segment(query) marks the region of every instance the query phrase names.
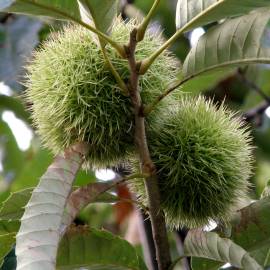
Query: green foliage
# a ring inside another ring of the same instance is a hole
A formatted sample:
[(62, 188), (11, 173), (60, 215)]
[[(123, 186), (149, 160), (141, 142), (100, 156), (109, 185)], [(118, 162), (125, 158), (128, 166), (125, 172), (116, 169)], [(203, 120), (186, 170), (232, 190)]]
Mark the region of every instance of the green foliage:
[[(130, 99), (123, 95), (113, 76), (108, 68), (99, 48), (93, 40), (88, 30), (76, 26), (72, 26), (67, 28), (61, 33), (52, 37), (35, 56), (34, 62), (28, 67), (29, 77), (27, 84), (29, 89), (27, 94), (29, 102), (33, 102), (33, 117), (39, 133), (45, 145), (55, 153), (59, 153), (63, 149), (77, 141), (86, 141), (92, 146), (87, 160), (92, 166), (101, 167), (116, 164), (127, 156), (133, 149), (133, 116)], [(153, 65), (147, 74), (140, 79), (141, 94), (145, 102), (149, 102), (162, 93), (166, 85), (175, 75), (177, 65), (176, 61), (169, 53), (165, 53)], [(147, 34), (145, 39), (138, 46), (137, 56), (138, 60), (142, 59), (151, 54), (162, 42), (160, 34), (153, 35)], [(117, 21), (112, 30), (112, 38), (118, 42), (124, 43), (128, 40), (130, 31), (134, 26), (134, 22), (125, 23)], [(127, 61), (120, 58), (113, 49), (108, 48), (108, 54), (117, 70), (125, 81), (129, 75)]]
[(176, 11), (176, 24), (177, 28), (185, 28), (185, 31), (193, 29), (196, 27), (201, 26), (211, 22), (215, 22), (227, 17), (233, 17), (245, 14), (257, 8), (264, 7), (268, 8), (270, 4), (268, 0), (230, 0), (222, 0), (218, 1), (214, 0), (199, 0), (201, 1), (194, 0), (186, 1), (182, 0), (178, 0)]
[(220, 69), (226, 67), (232, 67), (254, 63), (270, 63), (270, 54), (269, 45), (267, 39), (267, 31), (265, 31), (269, 21), (270, 15), (268, 10), (261, 9), (247, 15), (228, 20), (220, 24), (209, 29), (207, 33), (200, 38), (197, 45), (193, 48), (192, 48), (184, 62), (183, 67), (184, 78), (191, 78), (213, 69)]
[[(119, 2), (119, 0), (103, 0), (102, 3), (98, 0), (79, 0), (80, 4), (82, 4), (85, 10), (89, 12), (89, 16), (91, 13), (91, 17), (90, 20), (92, 19), (97, 29), (98, 29), (105, 33), (110, 32), (112, 23), (114, 20), (118, 12)], [(80, 10), (81, 11), (81, 15), (84, 13)], [(86, 15), (87, 17), (87, 14), (83, 14)]]
[(123, 269), (143, 270), (147, 269), (141, 259), (137, 254), (136, 249), (126, 241), (104, 230), (88, 229), (90, 228), (79, 226), (81, 227), (71, 227), (62, 240), (58, 251), (57, 266), (60, 269), (70, 270), (75, 268), (84, 267), (88, 269), (118, 269), (125, 270)]
[(23, 214), (25, 205), (26, 205), (30, 198), (33, 190), (32, 188), (30, 188), (13, 193), (2, 203), (0, 211), (0, 219), (5, 220), (20, 220)]
[[(216, 233), (190, 232), (185, 242), (185, 254), (193, 257), (198, 256), (205, 259), (192, 258), (193, 270), (215, 270), (227, 261), (237, 267), (247, 269), (261, 269), (270, 265), (269, 186), (264, 191), (260, 200), (232, 214), (245, 196), (250, 185), (247, 181), (251, 167), (249, 134), (235, 115), (225, 109), (223, 105), (219, 108), (201, 98), (181, 97), (173, 104), (175, 96), (164, 101), (146, 119), (150, 151), (158, 170), (162, 204), (169, 226), (176, 227), (186, 225), (192, 227), (202, 226), (212, 219), (229, 224), (229, 228), (218, 227)], [(92, 145), (86, 163), (99, 167), (111, 166), (134, 154), (134, 119), (130, 97), (123, 95), (102, 54), (96, 38), (88, 30), (97, 33), (108, 53), (108, 57), (124, 82), (128, 82), (130, 73), (127, 60), (120, 58), (129, 39), (129, 34), (136, 24), (132, 21), (126, 24), (118, 21), (112, 26), (117, 10), (118, 0), (82, 0), (78, 1), (40, 0), (0, 0), (0, 10), (50, 17), (76, 22), (88, 29), (72, 25), (50, 38), (36, 54), (29, 68), (28, 99), (33, 105), (35, 124), (45, 144), (55, 154), (77, 141), (85, 141)], [(255, 92), (246, 97), (240, 93), (243, 86), (238, 87), (237, 74), (231, 76), (239, 65), (258, 62), (269, 63), (269, 0), (264, 0), (178, 0), (176, 19), (178, 31), (166, 44), (152, 26), (143, 43), (139, 43), (136, 57), (138, 61), (158, 57), (145, 75), (139, 79), (143, 103), (150, 103), (160, 96), (175, 77), (185, 92), (197, 93), (210, 88), (206, 95), (214, 94), (217, 101), (224, 97), (243, 111), (254, 107), (263, 99)], [(52, 237), (55, 228), (66, 226), (62, 211), (69, 214), (69, 203), (64, 206), (61, 196), (67, 198), (72, 187), (60, 183), (62, 176), (66, 181), (74, 167), (66, 164), (60, 168), (53, 164), (42, 178), (42, 184), (37, 187), (26, 209), (18, 239), (19, 263), (28, 261), (33, 269), (37, 268), (35, 259), (39, 260), (43, 256), (32, 256), (36, 248), (51, 259), (56, 253), (55, 244), (59, 238), (59, 232)], [(58, 259), (58, 269), (72, 269), (80, 267), (103, 269), (145, 269), (145, 265), (132, 246), (123, 240), (104, 231), (90, 230), (86, 227), (76, 227), (69, 231), (61, 242)], [(14, 78), (23, 73), (21, 66), (37, 42), (37, 32), (41, 24), (31, 19), (10, 15), (8, 20), (0, 13), (0, 80), (17, 87)], [(46, 150), (21, 152), (17, 147), (14, 136), (6, 124), (0, 121), (0, 151), (3, 156), (3, 176), (14, 173), (10, 187), (12, 191), (36, 185), (37, 180), (53, 159)], [(15, 241), (14, 234), (17, 230), (27, 202), (31, 195), (32, 187), (10, 195), (0, 208), (0, 258), (10, 251)], [(174, 19), (171, 12), (176, 6), (169, 1), (164, 0), (159, 3), (156, 16), (168, 37), (175, 31)], [(101, 227), (112, 215), (112, 207), (103, 212), (99, 207), (93, 211), (88, 207), (81, 212), (76, 221)], [(254, 123), (261, 126), (254, 132), (257, 144), (263, 153), (269, 155), (269, 121), (265, 115), (255, 117)], [(269, 72), (264, 65), (245, 74), (247, 78), (255, 81), (265, 93), (269, 93)], [(213, 26), (205, 26), (206, 32), (184, 60), (187, 52), (187, 36), (180, 36), (184, 32), (213, 22)], [(12, 110), (19, 117), (28, 121), (28, 115), (14, 97), (0, 96), (0, 110)], [(259, 196), (263, 184), (269, 179), (267, 167), (268, 163), (258, 159), (258, 173), (254, 178)], [(177, 60), (168, 52), (160, 53), (178, 39), (173, 49), (184, 62), (183, 68), (178, 68)], [(16, 259), (13, 252), (9, 252), (2, 269), (15, 269)], [(94, 176), (82, 171), (75, 184), (84, 185), (94, 180)], [(93, 201), (115, 202), (119, 197), (106, 193)], [(142, 199), (146, 204), (146, 195), (141, 180), (134, 184)], [(136, 0), (136, 4), (148, 12), (153, 1)], [(39, 240), (40, 246), (29, 249), (29, 238)], [(243, 99), (236, 101), (230, 93), (236, 89)], [(50, 260), (45, 270), (55, 268)], [(21, 44), (27, 39), (29, 47)], [(104, 226), (112, 225), (110, 220)], [(1, 198), (7, 193), (0, 193)], [(81, 206), (81, 201), (74, 206)], [(105, 45), (104, 40), (110, 43)]]
[[(247, 206), (235, 213), (233, 217), (230, 222), (229, 237), (233, 242), (242, 247), (249, 252), (252, 257), (255, 258), (258, 263), (265, 267), (270, 266), (269, 255), (270, 250), (269, 246), (270, 238), (270, 223), (269, 214), (270, 198), (265, 196), (265, 198), (255, 202)], [(204, 259), (200, 259), (194, 258), (192, 264), (194, 270), (211, 270), (217, 269), (220, 265), (220, 263)], [(224, 233), (222, 228), (216, 231), (222, 236)]]
[(15, 234), (16, 233), (9, 233), (11, 234), (6, 234), (0, 235), (0, 241), (1, 245), (0, 246), (0, 266), (2, 265), (4, 258), (9, 252), (12, 248), (14, 244)]
[[(212, 219), (219, 221), (227, 221), (233, 210), (239, 206), (239, 202), (246, 197), (249, 185), (247, 181), (251, 172), (251, 153), (250, 138), (242, 123), (237, 117), (222, 106), (218, 108), (211, 102), (201, 98), (191, 98), (185, 95), (179, 98), (176, 108), (167, 109), (167, 113), (161, 115), (156, 127), (152, 127), (149, 133), (149, 145), (152, 157), (157, 169), (162, 207), (165, 212), (168, 226), (177, 227), (181, 226), (194, 227), (205, 225)], [(144, 188), (142, 181), (135, 181), (135, 187), (144, 203), (146, 199)]]
[[(6, 185), (7, 184), (13, 180), (20, 171), (22, 167), (23, 163), (23, 155), (21, 151), (19, 149), (16, 141), (14, 136), (7, 123), (6, 123), (0, 119), (0, 146), (3, 150), (4, 156), (0, 159), (3, 165), (4, 173), (3, 172), (4, 177), (4, 181), (6, 181)], [(13, 153), (15, 155), (9, 155), (9, 153)]]
[(39, 16), (51, 16), (57, 19), (70, 19), (70, 17), (77, 18), (75, 19), (80, 19), (80, 15), (78, 3), (76, 0), (53, 0), (55, 1), (47, 0), (6, 0), (0, 4), (0, 10), (5, 12), (20, 13)]
[[(241, 247), (237, 245), (233, 242), (231, 240), (219, 237), (216, 233), (210, 232), (203, 232), (199, 230), (195, 230), (189, 232), (185, 241), (184, 248), (184, 255), (189, 256), (200, 257), (212, 259), (216, 261), (225, 263), (227, 262), (236, 267), (247, 270), (260, 270), (264, 269), (250, 256), (250, 254)], [(200, 264), (202, 268), (197, 269), (206, 269), (210, 270), (209, 266), (206, 267)], [(196, 267), (192, 269), (196, 270)]]
[(24, 106), (19, 98), (6, 96), (7, 95), (0, 95), (0, 111), (5, 110), (13, 111), (17, 118), (21, 119), (27, 123), (31, 122), (30, 121), (30, 114), (29, 112), (25, 110)]

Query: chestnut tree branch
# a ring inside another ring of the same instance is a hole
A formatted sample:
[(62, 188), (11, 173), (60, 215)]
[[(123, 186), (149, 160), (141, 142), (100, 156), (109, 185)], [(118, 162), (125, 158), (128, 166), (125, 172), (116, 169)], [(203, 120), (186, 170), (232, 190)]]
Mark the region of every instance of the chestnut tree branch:
[(91, 183), (85, 186), (80, 187), (71, 193), (68, 199), (65, 209), (65, 214), (62, 220), (61, 235), (63, 236), (67, 229), (69, 227), (80, 211), (90, 203), (96, 201), (97, 197), (114, 187), (126, 181), (139, 177), (144, 177), (144, 175), (139, 174), (135, 174), (127, 177), (118, 177), (114, 180), (105, 182), (99, 182)]
[(154, 242), (155, 242), (156, 254), (159, 270), (165, 270), (169, 269), (171, 262), (169, 247), (164, 214), (160, 206), (160, 195), (155, 166), (151, 159), (146, 137), (145, 122), (145, 118), (143, 114), (143, 105), (140, 94), (139, 87), (139, 74), (140, 64), (136, 62), (135, 55), (137, 40), (137, 30), (136, 28), (131, 32), (129, 44), (125, 47), (130, 69), (129, 90), (135, 116), (135, 143), (138, 150), (142, 173), (148, 175), (144, 181), (148, 198), (149, 207), (149, 211), (152, 227)]
[(259, 106), (253, 108), (249, 110), (243, 114), (243, 119), (244, 117), (245, 121), (250, 122), (255, 118), (259, 116), (262, 116), (266, 109), (270, 106), (268, 102), (262, 102), (262, 103), (258, 105)]
[(252, 90), (262, 97), (269, 105), (270, 107), (270, 97), (264, 93), (262, 89), (256, 84), (252, 81), (246, 78), (245, 73), (245, 71), (241, 69), (238, 69), (238, 77), (242, 83), (246, 85), (250, 90)]

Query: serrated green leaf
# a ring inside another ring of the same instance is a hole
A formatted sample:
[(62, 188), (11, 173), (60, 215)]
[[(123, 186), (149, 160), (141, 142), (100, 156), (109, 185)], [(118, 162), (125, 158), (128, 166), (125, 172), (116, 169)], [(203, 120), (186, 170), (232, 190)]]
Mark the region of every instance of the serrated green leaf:
[(72, 227), (62, 239), (58, 252), (57, 263), (57, 268), (62, 269), (69, 270), (82, 267), (88, 269), (98, 269), (102, 270), (109, 269), (127, 269), (142, 270), (147, 269), (144, 263), (139, 258), (134, 247), (125, 240), (106, 231), (102, 230), (91, 229), (81, 226), (79, 227)]
[(211, 232), (204, 232), (200, 230), (193, 230), (189, 232), (184, 243), (184, 254), (187, 256), (191, 256), (211, 259), (214, 260), (225, 263), (229, 263), (234, 266), (242, 269), (251, 270), (262, 270), (263, 268), (251, 257), (249, 253), (240, 246), (235, 243), (229, 239), (219, 237), (217, 233)]
[(0, 211), (0, 219), (5, 220), (20, 220), (24, 212), (24, 208), (22, 208), (26, 205), (30, 198), (33, 190), (33, 188), (29, 188), (17, 192), (11, 193), (9, 197), (2, 203)]
[(227, 17), (232, 17), (245, 14), (257, 8), (270, 6), (270, 2), (267, 0), (210, 0), (178, 0), (176, 11), (176, 24), (177, 28), (181, 28), (185, 27), (185, 32), (199, 26), (201, 26), (211, 22), (217, 21)]
[[(88, 12), (88, 16), (92, 18), (96, 27), (96, 28), (105, 33), (108, 33), (112, 24), (112, 23), (116, 16), (118, 11), (119, 1), (117, 0), (101, 0), (103, 1), (97, 0), (78, 0), (79, 4), (81, 4), (84, 8), (86, 13), (87, 12)], [(81, 12), (82, 13), (83, 12), (81, 8)], [(81, 14), (82, 18), (83, 18), (82, 14)]]
[(270, 63), (270, 53), (269, 42), (265, 34), (265, 30), (269, 22), (270, 14), (267, 10), (261, 9), (247, 15), (227, 20), (223, 23), (212, 28), (200, 38), (196, 46), (192, 48), (184, 62), (183, 69), (184, 81), (214, 70), (221, 70), (225, 68), (232, 68), (238, 66), (254, 63)]
[[(265, 197), (265, 198), (255, 202), (237, 212), (232, 219), (231, 224), (231, 234), (230, 238), (235, 243), (240, 246), (247, 250), (258, 263), (266, 267), (269, 263), (270, 245), (270, 197)], [(208, 270), (217, 269), (220, 265), (219, 263), (203, 259), (199, 259), (195, 258), (192, 263), (193, 269), (196, 270)]]

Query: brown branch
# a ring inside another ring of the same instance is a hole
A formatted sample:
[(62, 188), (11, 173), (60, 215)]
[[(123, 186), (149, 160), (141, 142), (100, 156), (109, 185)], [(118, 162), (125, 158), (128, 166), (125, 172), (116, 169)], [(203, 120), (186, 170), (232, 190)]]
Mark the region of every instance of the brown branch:
[(152, 230), (151, 223), (147, 215), (142, 211), (138, 211), (139, 221), (139, 229), (141, 241), (143, 249), (144, 256), (147, 266), (149, 270), (158, 270), (158, 266), (156, 258), (156, 251), (153, 236)]
[(67, 229), (69, 227), (80, 211), (90, 203), (95, 201), (97, 198), (99, 196), (105, 192), (109, 190), (115, 186), (120, 184), (123, 182), (128, 180), (128, 178), (118, 178), (112, 181), (91, 183), (85, 186), (83, 186), (72, 192), (69, 197), (66, 206), (65, 214), (62, 221), (61, 234), (63, 236)]
[(134, 29), (130, 35), (130, 43), (125, 47), (131, 73), (130, 77), (129, 86), (130, 95), (134, 110), (135, 118), (135, 141), (139, 154), (142, 173), (148, 175), (145, 180), (145, 185), (148, 197), (150, 218), (151, 219), (153, 235), (156, 250), (156, 254), (159, 270), (168, 270), (171, 264), (171, 260), (165, 222), (164, 214), (160, 207), (160, 196), (155, 166), (151, 159), (146, 137), (145, 124), (145, 119), (143, 113), (143, 105), (140, 94), (139, 87), (139, 69), (140, 67), (135, 58), (135, 52), (137, 43), (136, 39), (137, 29)]
[(253, 108), (249, 110), (243, 114), (243, 117), (246, 122), (250, 122), (256, 118), (257, 117), (261, 117), (267, 108), (270, 106), (268, 102), (262, 102), (262, 103), (258, 105), (259, 106)]
[(246, 78), (245, 73), (246, 72), (241, 69), (238, 69), (238, 77), (242, 83), (243, 83), (250, 89), (254, 91), (259, 95), (270, 105), (270, 97), (263, 92), (263, 91), (258, 85)]

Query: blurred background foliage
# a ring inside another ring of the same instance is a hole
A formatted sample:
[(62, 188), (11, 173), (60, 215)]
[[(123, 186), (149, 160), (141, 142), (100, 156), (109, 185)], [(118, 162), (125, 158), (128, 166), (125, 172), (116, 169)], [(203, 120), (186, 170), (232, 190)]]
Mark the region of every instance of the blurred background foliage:
[[(0, 203), (7, 199), (10, 193), (34, 186), (38, 183), (39, 178), (51, 162), (53, 157), (46, 149), (42, 148), (41, 144), (32, 127), (29, 106), (25, 101), (23, 97), (25, 89), (23, 83), (25, 74), (24, 67), (31, 58), (32, 53), (52, 32), (62, 28), (62, 23), (46, 19), (40, 20), (30, 17), (0, 13)], [(187, 84), (183, 90), (195, 95), (201, 94), (214, 99), (217, 103), (225, 102), (228, 107), (237, 110), (239, 114), (245, 116), (254, 136), (254, 151), (255, 163), (254, 175), (252, 179), (253, 187), (250, 195), (252, 199), (258, 199), (270, 177), (270, 65), (253, 65), (240, 70), (232, 69), (205, 76), (199, 80), (194, 80)], [(125, 201), (115, 204), (96, 204), (85, 208), (75, 222), (79, 224), (88, 224), (97, 228), (105, 228), (126, 237), (130, 242), (139, 244), (139, 232), (133, 228), (139, 222), (134, 213), (134, 208), (130, 202)], [(163, 32), (165, 37), (170, 37), (175, 31), (174, 17), (176, 0), (162, 0), (151, 27), (158, 28)], [(139, 0), (132, 1), (123, 1), (122, 10), (122, 17), (127, 19), (141, 15), (147, 12), (151, 6), (152, 1)], [(177, 41), (171, 49), (176, 54), (180, 61), (184, 59), (190, 47), (205, 29), (195, 29), (192, 33), (188, 33)], [(74, 185), (79, 186), (96, 180), (95, 172), (85, 172), (81, 171)], [(5, 262), (1, 269), (15, 269), (13, 250), (5, 259)], [(130, 200), (131, 196), (126, 186), (121, 186), (116, 191), (120, 197)], [(172, 252), (176, 258), (178, 247), (172, 232), (170, 239), (174, 244), (175, 248)]]

